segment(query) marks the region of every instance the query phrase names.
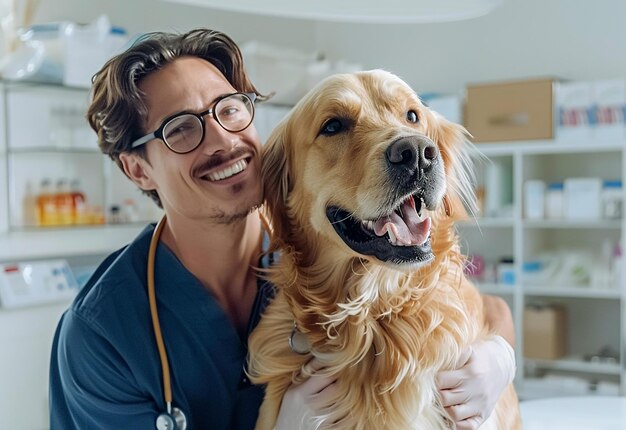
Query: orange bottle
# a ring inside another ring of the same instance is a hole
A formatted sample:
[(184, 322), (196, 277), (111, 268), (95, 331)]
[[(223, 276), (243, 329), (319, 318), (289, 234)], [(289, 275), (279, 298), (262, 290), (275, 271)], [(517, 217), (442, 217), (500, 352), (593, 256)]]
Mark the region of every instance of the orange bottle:
[(72, 218), (73, 224), (88, 224), (90, 220), (88, 218), (88, 213), (85, 195), (80, 188), (80, 181), (77, 179), (71, 180), (70, 193), (72, 201)]
[(57, 213), (57, 225), (73, 225), (73, 202), (68, 183), (66, 179), (59, 179), (57, 183), (57, 188), (55, 196), (55, 201)]
[(55, 199), (52, 193), (50, 180), (46, 178), (41, 181), (40, 190), (36, 199), (36, 210), (37, 226), (47, 226), (56, 225), (57, 221), (57, 216)]

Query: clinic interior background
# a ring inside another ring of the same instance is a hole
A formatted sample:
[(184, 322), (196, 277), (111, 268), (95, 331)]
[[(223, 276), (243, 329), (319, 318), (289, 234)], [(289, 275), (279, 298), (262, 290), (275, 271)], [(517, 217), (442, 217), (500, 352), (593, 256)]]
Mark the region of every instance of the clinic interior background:
[[(358, 64), (364, 69), (383, 68), (400, 76), (419, 93), (451, 94), (462, 98), (467, 85), (550, 77), (573, 81), (626, 80), (626, 3), (622, 0), (599, 0), (592, 2), (581, 0), (508, 0), (486, 16), (459, 22), (419, 24), (377, 24), (322, 22), (261, 16), (214, 10), (156, 0), (41, 0), (34, 18), (35, 23), (63, 21), (88, 23), (105, 13), (113, 25), (123, 27), (130, 35), (152, 31), (184, 31), (201, 26), (224, 31), (240, 44), (255, 41), (279, 47), (319, 53), (329, 60)], [(30, 415), (30, 422), (45, 422), (47, 364), (46, 349), (31, 342), (48, 343), (55, 323), (42, 334), (33, 328), (30, 340), (26, 342), (7, 326), (22, 327), (19, 311), (8, 313), (0, 308), (0, 339), (9, 340), (14, 351), (23, 348), (24, 353), (15, 353), (14, 362), (35, 370), (27, 377), (14, 369), (0, 369), (4, 384), (0, 383), (0, 413), (4, 416), (18, 412)], [(622, 351), (615, 366), (609, 368), (608, 381), (619, 387), (620, 395), (626, 395), (626, 361), (624, 357), (626, 322), (626, 292), (621, 296), (607, 295), (611, 300), (572, 300), (572, 313), (585, 314), (587, 305), (598, 318), (590, 323), (572, 323), (567, 336), (590, 340), (589, 352), (595, 351), (594, 339), (603, 338), (603, 333), (609, 333), (607, 342)], [(507, 299), (513, 311), (518, 334), (521, 334), (523, 303), (510, 294)], [(15, 387), (18, 379), (28, 377), (35, 392), (10, 392), (3, 388)], [(38, 321), (55, 321), (63, 308), (57, 307), (49, 311), (38, 309), (43, 316)], [(487, 247), (490, 240), (500, 241), (500, 232), (492, 235), (488, 225), (481, 233)], [(624, 221), (615, 230), (624, 237)], [(522, 368), (523, 358), (518, 351), (518, 367)], [(31, 399), (27, 408), (23, 399)], [(608, 308), (607, 318), (601, 317)], [(589, 368), (583, 368), (583, 373), (589, 373)], [(29, 429), (40, 428), (32, 424)], [(510, 232), (516, 227), (508, 226)]]

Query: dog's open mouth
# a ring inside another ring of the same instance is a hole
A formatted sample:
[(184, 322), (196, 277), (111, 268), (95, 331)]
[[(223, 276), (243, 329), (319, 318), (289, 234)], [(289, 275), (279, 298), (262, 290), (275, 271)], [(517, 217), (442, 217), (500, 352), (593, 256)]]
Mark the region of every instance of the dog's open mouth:
[(326, 211), (329, 220), (340, 237), (352, 250), (363, 255), (373, 256), (382, 261), (397, 264), (426, 263), (434, 258), (432, 251), (430, 239), (431, 219), (422, 214), (423, 203), (421, 198), (415, 195), (407, 198), (394, 210), (388, 214), (372, 220), (360, 220), (351, 215), (348, 211), (336, 206), (329, 206)]

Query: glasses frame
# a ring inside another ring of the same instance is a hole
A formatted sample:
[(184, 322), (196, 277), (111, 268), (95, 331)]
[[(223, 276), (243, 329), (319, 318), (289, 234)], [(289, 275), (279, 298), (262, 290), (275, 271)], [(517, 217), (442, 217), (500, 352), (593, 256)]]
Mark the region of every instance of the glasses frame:
[[(211, 108), (199, 113), (189, 111), (185, 111), (174, 114), (164, 119), (158, 129), (135, 140), (131, 144), (131, 149), (134, 149), (145, 144), (154, 139), (159, 139), (172, 151), (178, 154), (185, 154), (193, 151), (201, 144), (205, 136), (206, 126), (204, 117), (210, 114), (221, 127), (225, 130), (232, 133), (237, 133), (246, 129), (252, 124), (255, 114), (255, 110), (256, 93), (237, 92), (224, 95), (215, 100)], [(172, 148), (163, 135), (164, 128), (173, 120), (184, 115), (191, 115), (197, 118), (201, 122), (202, 135), (196, 146), (186, 151), (178, 151)], [(237, 95), (243, 95), (249, 100), (252, 108), (250, 122), (243, 128), (236, 130), (231, 130), (225, 127), (219, 120), (215, 111), (216, 105), (225, 99)]]

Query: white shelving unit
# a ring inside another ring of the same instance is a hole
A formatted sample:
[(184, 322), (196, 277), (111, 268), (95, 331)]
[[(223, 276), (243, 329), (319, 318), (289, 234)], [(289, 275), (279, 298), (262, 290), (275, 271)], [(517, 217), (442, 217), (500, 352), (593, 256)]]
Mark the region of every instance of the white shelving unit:
[[(36, 83), (0, 81), (0, 262), (16, 262), (25, 260), (93, 256), (95, 261), (130, 241), (148, 222), (157, 218), (160, 212), (149, 198), (143, 195), (119, 170), (110, 159), (98, 150), (95, 133), (89, 128), (85, 116), (90, 94), (88, 89)], [(133, 199), (138, 210), (139, 220), (131, 224), (82, 225), (62, 227), (37, 227), (27, 218), (28, 209), (24, 204), (27, 198), (33, 199), (42, 178), (57, 179), (62, 177), (69, 180), (78, 178), (89, 203), (101, 207), (105, 216), (112, 205), (121, 206), (125, 199)]]
[[(561, 219), (530, 220), (524, 218), (523, 186), (526, 180), (541, 179), (547, 183), (564, 180), (569, 177), (598, 177), (604, 180), (618, 179), (623, 181), (626, 177), (626, 139), (610, 142), (574, 142), (566, 144), (555, 141), (502, 142), (476, 145), (477, 154), (485, 155), (487, 159), (476, 163), (479, 185), (485, 181), (485, 166), (492, 162), (507, 165), (512, 194), (511, 205), (502, 217), (494, 216), (473, 219), (459, 224), (458, 228), (465, 253), (481, 255), (487, 261), (496, 261), (503, 256), (514, 260), (514, 281), (512, 285), (502, 285), (489, 281), (476, 283), (481, 291), (500, 296), (507, 301), (512, 309), (516, 331), (516, 350), (518, 369), (516, 384), (521, 398), (532, 398), (542, 395), (537, 383), (543, 375), (557, 375), (577, 381), (587, 381), (591, 390), (585, 394), (594, 394), (594, 388), (610, 383), (622, 395), (626, 395), (626, 276), (615, 287), (603, 288), (575, 285), (551, 285), (523, 284), (523, 264), (539, 253), (561, 248), (582, 249), (598, 255), (601, 251), (602, 241), (608, 239), (621, 242), (622, 246), (626, 245), (626, 219), (575, 220)], [(568, 355), (554, 360), (527, 359), (524, 354), (523, 317), (525, 306), (538, 302), (563, 305), (568, 311)], [(607, 347), (618, 354), (617, 361), (608, 360), (600, 362), (597, 354), (602, 347)], [(566, 388), (556, 394), (553, 386), (546, 385), (545, 395), (582, 394)], [(626, 253), (622, 253), (621, 267), (626, 268)], [(524, 387), (525, 379), (531, 389), (526, 393)], [(581, 384), (574, 384), (579, 391)]]

